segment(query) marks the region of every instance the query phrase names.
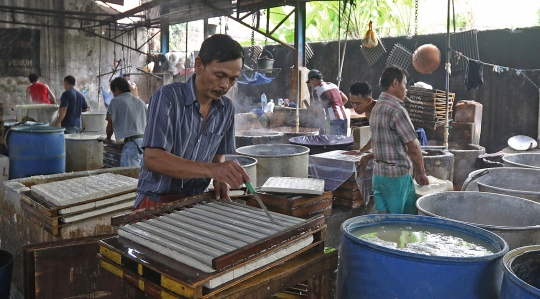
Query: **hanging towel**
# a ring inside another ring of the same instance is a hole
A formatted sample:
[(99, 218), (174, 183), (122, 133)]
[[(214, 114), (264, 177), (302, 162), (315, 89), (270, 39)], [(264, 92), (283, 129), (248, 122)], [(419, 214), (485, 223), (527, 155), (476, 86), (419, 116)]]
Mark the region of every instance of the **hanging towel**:
[(276, 78), (270, 78), (265, 76), (265, 75), (258, 72), (254, 72), (252, 76), (247, 75), (246, 73), (242, 72), (242, 74), (245, 80), (242, 80), (240, 77), (237, 81), (237, 83), (242, 84), (259, 85), (263, 85), (269, 83), (275, 79)]
[(418, 139), (422, 147), (428, 145), (427, 137), (424, 129), (423, 128), (419, 128), (414, 131), (418, 134), (417, 135)]
[(468, 91), (474, 88), (474, 89), (478, 89), (479, 85), (483, 85), (483, 68), (484, 64), (481, 61), (477, 60), (469, 59), (467, 67), (465, 79), (465, 83), (467, 90)]

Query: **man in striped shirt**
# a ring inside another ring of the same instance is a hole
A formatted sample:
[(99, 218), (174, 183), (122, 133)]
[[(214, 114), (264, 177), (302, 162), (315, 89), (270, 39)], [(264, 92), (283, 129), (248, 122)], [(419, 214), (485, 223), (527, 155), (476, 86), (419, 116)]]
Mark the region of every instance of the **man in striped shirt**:
[[(417, 214), (417, 209), (415, 204), (417, 199), (413, 182), (413, 178), (421, 185), (428, 185), (429, 181), (426, 175), (420, 145), (417, 139), (417, 135), (406, 110), (403, 106), (403, 100), (406, 96), (407, 72), (397, 67), (392, 66), (385, 69), (380, 79), (380, 84), (383, 91), (372, 111), (370, 121), (370, 126), (372, 134), (371, 142), (374, 159), (374, 165), (373, 188), (376, 210), (380, 213), (407, 214)], [(410, 173), (411, 165), (408, 156), (413, 163), (413, 176)]]
[[(339, 89), (334, 83), (323, 81), (323, 76), (321, 72), (313, 68), (308, 74), (308, 80), (306, 83), (310, 84), (313, 90), (313, 98), (315, 102), (314, 107), (320, 107), (324, 108), (327, 120), (329, 120), (330, 126), (330, 135), (347, 135), (347, 117), (344, 106), (348, 100), (345, 94), (339, 90)], [(324, 125), (320, 128), (324, 128), (321, 133), (324, 134), (326, 130), (326, 124), (323, 120)]]
[(205, 40), (195, 61), (195, 74), (185, 83), (176, 82), (159, 88), (150, 98), (146, 128), (142, 145), (144, 149), (144, 157), (138, 185), (138, 194), (134, 205), (135, 209), (149, 207), (205, 192), (212, 178), (217, 199), (230, 200), (228, 193), (228, 186), (236, 188), (251, 180), (246, 171), (235, 161), (225, 161), (225, 154), (235, 153), (234, 108), (232, 101), (224, 95), (236, 82), (244, 63), (244, 52), (240, 44), (227, 35), (217, 34)]

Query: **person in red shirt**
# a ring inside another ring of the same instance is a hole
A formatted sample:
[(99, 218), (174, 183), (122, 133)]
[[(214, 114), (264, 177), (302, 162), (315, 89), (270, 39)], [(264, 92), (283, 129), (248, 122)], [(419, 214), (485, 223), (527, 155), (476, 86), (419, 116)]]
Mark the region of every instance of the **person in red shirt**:
[(28, 76), (29, 80), (32, 84), (26, 88), (26, 97), (27, 101), (37, 104), (56, 104), (56, 98), (49, 88), (49, 86), (43, 83), (39, 82), (39, 76), (33, 73)]

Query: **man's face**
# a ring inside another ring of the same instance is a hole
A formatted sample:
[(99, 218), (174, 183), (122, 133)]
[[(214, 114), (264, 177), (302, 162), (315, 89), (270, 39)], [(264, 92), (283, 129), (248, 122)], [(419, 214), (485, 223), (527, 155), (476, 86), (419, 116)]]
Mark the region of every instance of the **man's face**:
[(365, 112), (368, 105), (372, 102), (372, 98), (370, 97), (364, 97), (360, 95), (356, 95), (350, 94), (349, 98), (353, 108), (357, 114), (361, 114)]
[(395, 90), (396, 93), (395, 96), (402, 100), (404, 100), (406, 95), (407, 89), (406, 90), (407, 83), (407, 79), (405, 75), (400, 83), (397, 79), (394, 80)]
[(70, 89), (71, 87), (71, 85), (66, 81), (63, 82), (64, 88), (66, 91)]
[(320, 85), (321, 82), (322, 81), (316, 78), (310, 78), (309, 81), (310, 86), (313, 88), (314, 88), (319, 85)]
[(196, 88), (199, 95), (208, 99), (217, 99), (226, 94), (229, 89), (235, 84), (241, 72), (242, 67), (243, 67), (241, 58), (232, 61), (222, 62), (218, 62), (215, 60), (211, 61), (208, 65), (204, 66), (199, 56), (195, 61), (196, 83)]

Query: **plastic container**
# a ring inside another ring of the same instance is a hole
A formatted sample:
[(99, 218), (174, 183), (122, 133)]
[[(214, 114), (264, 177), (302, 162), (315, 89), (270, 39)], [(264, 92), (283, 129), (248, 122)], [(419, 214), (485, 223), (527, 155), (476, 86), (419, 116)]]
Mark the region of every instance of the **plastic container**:
[(420, 197), (423, 196), (434, 193), (442, 192), (447, 191), (453, 191), (453, 183), (447, 180), (442, 180), (432, 176), (427, 176), (429, 181), (429, 185), (420, 185), (415, 182), (417, 181), (414, 181), (415, 191), (416, 195)]
[(515, 249), (507, 253), (503, 258), (503, 268), (504, 274), (499, 299), (533, 299), (540, 298), (540, 245), (534, 245)]
[(261, 99), (261, 108), (264, 112), (265, 110), (265, 108), (267, 104), (267, 97), (264, 92), (263, 94), (262, 92)]
[(64, 128), (49, 126), (18, 126), (11, 128), (7, 140), (7, 146), (9, 150), (9, 161), (10, 165), (9, 174), (10, 179), (22, 178), (34, 175), (42, 175), (60, 173), (65, 172), (65, 160), (66, 154), (65, 145)]
[(12, 277), (14, 258), (13, 254), (9, 251), (0, 249), (0, 298), (5, 299), (10, 298), (10, 289)]
[[(498, 298), (503, 272), (499, 262), (508, 250), (508, 244), (500, 237), (493, 233), (474, 226), (451, 220), (415, 215), (375, 214), (351, 218), (345, 221), (340, 228), (343, 233), (337, 277), (337, 293), (336, 298), (345, 299), (356, 299), (423, 298), (452, 299), (458, 298), (477, 299), (489, 299)], [(417, 254), (384, 247), (358, 238), (350, 232), (356, 228), (382, 226), (388, 224), (424, 225), (449, 231), (454, 231), (488, 243), (494, 253), (479, 257), (446, 257)]]
[(266, 106), (264, 109), (264, 112), (268, 112), (273, 113), (274, 108), (275, 104), (274, 104), (273, 100), (270, 100), (270, 101)]

